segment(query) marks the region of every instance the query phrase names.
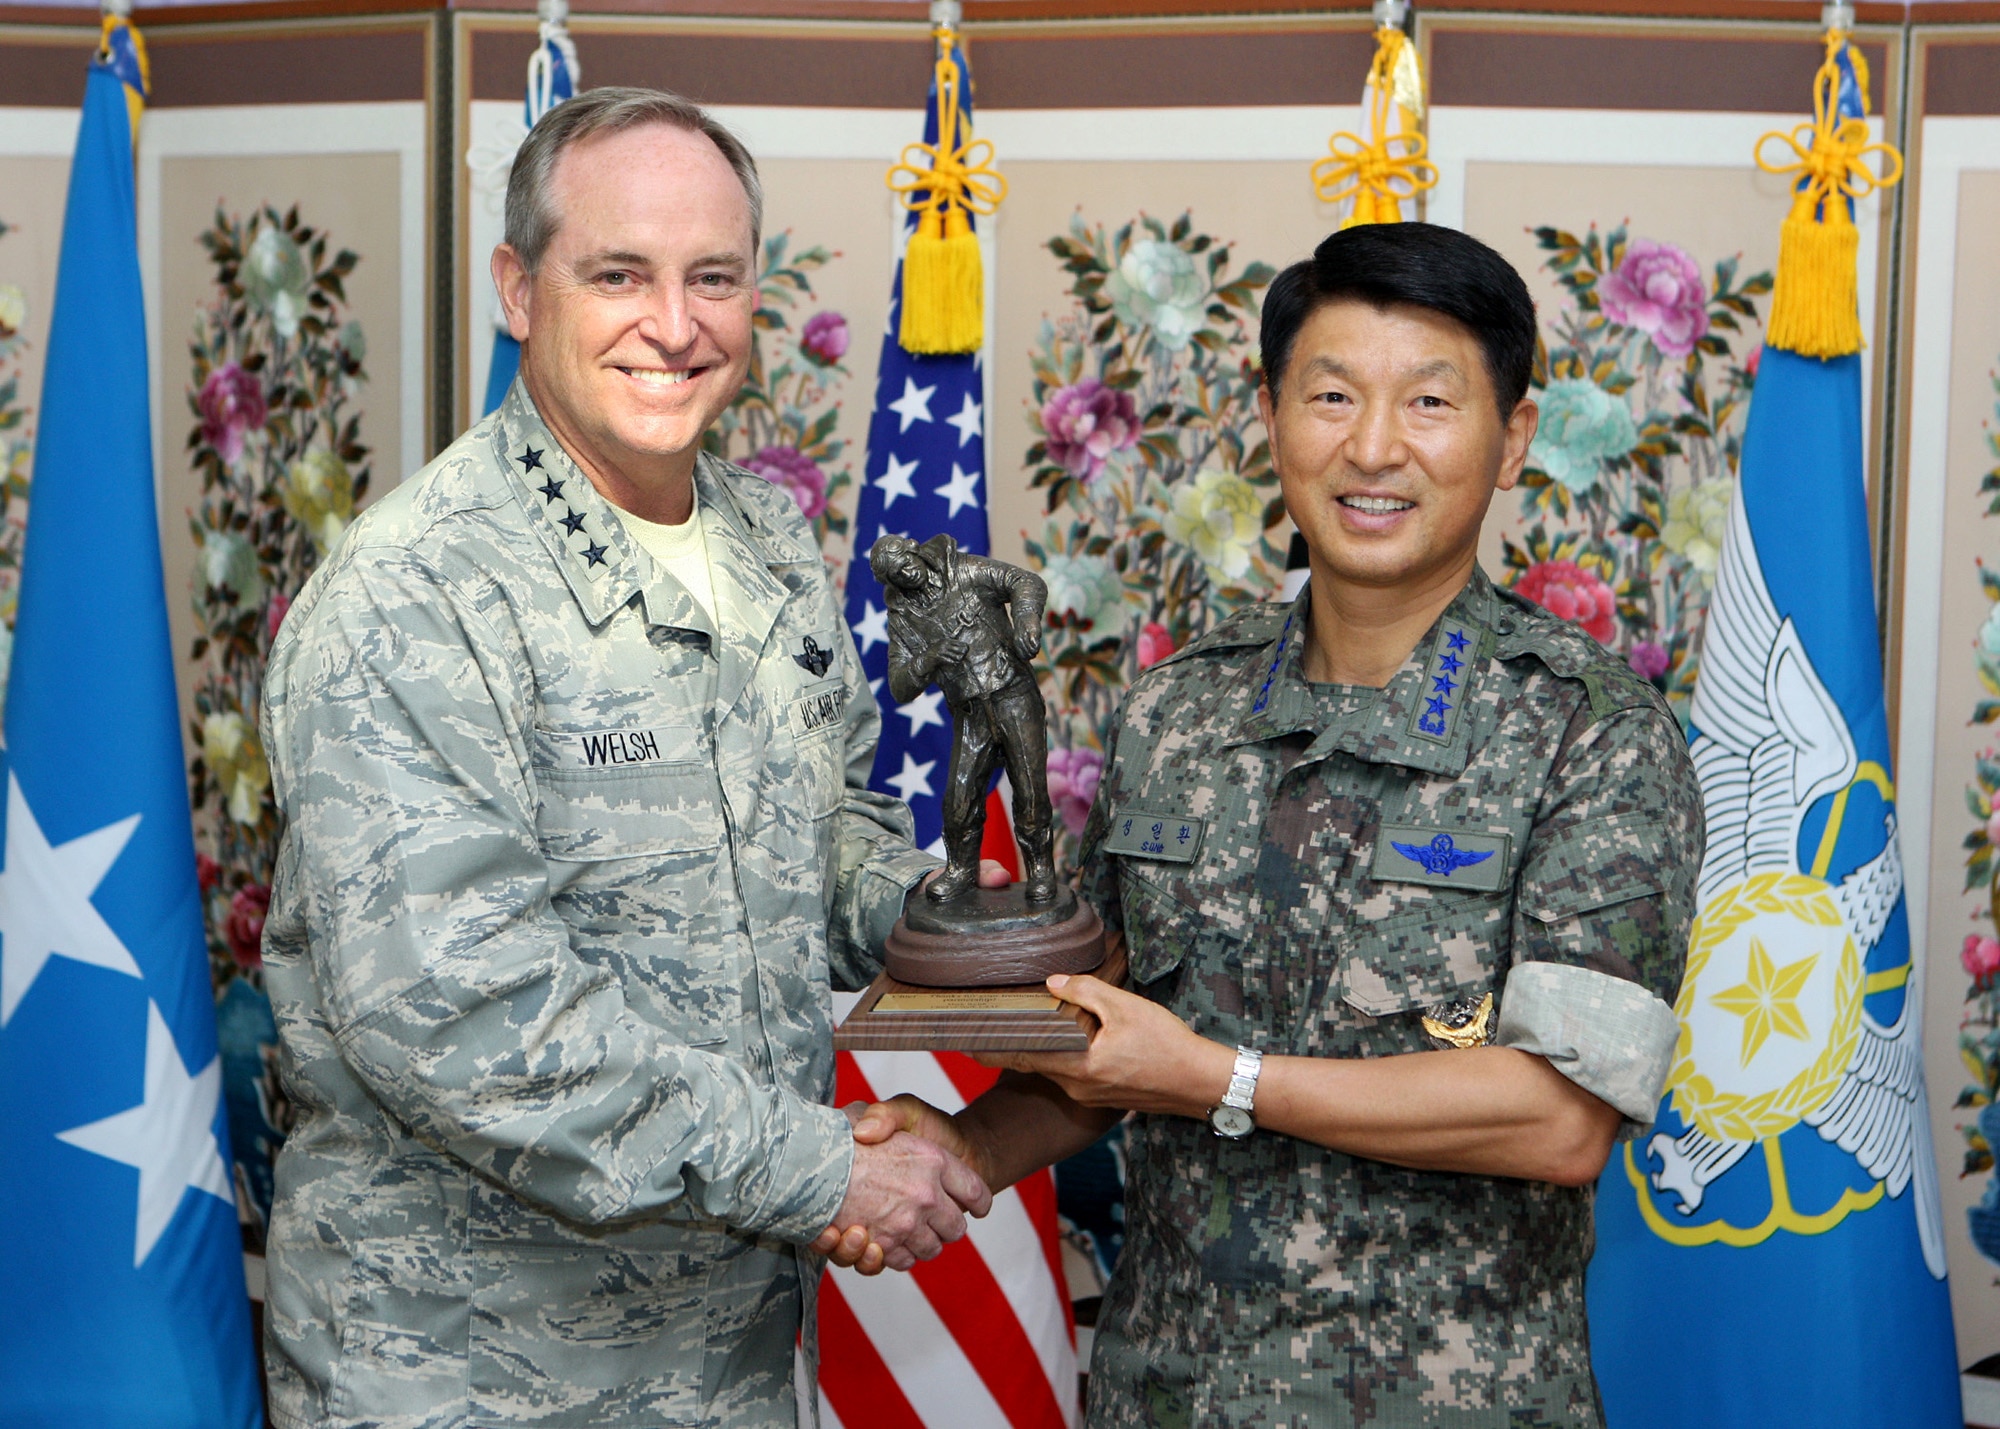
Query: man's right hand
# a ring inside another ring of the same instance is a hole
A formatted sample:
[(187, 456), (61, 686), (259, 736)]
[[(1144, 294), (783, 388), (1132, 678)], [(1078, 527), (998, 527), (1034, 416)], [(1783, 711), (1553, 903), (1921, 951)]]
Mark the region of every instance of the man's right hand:
[[(865, 1274), (884, 1268), (906, 1270), (941, 1253), (944, 1245), (965, 1235), (965, 1215), (984, 1216), (993, 1201), (984, 1180), (957, 1157), (924, 1137), (869, 1123), (866, 1135), (857, 1127), (855, 1153), (847, 1194), (830, 1228), (813, 1246), (828, 1255), (843, 1247), (843, 1235), (860, 1243), (852, 1258), (836, 1255), (837, 1263), (857, 1265)], [(849, 1109), (850, 1121), (859, 1116), (858, 1109)]]

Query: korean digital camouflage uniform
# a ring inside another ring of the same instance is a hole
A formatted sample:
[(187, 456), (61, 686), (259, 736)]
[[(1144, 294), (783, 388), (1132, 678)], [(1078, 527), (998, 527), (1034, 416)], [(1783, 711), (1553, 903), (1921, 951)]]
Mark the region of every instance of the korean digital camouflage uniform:
[(518, 384), (501, 409), (360, 518), (290, 612), (270, 661), (263, 726), (284, 833), (263, 955), (297, 1122), (280, 1156), (269, 1248), (268, 1365), (277, 1426), (576, 1426), (765, 1425), (794, 1419), (793, 1358), (818, 1264), (797, 1248), (826, 1227), (844, 1197), (853, 1147), (833, 1089), (829, 981), (864, 982), (909, 888), (936, 861), (910, 847), (906, 809), (865, 789), (880, 721), (811, 532), (783, 490), (705, 456), (695, 473), (721, 635), (681, 585), (651, 560), (552, 438)]
[[(1494, 1040), (1537, 1053), (1628, 1117), (1628, 1134), (1650, 1119), (1667, 1069), (1703, 834), (1699, 791), (1680, 730), (1658, 694), (1587, 636), (1475, 574), (1383, 692), (1307, 684), (1301, 671), (1308, 600), (1249, 608), (1140, 678), (1128, 697), (1085, 838), (1084, 892), (1129, 939), (1132, 985), (1214, 1039), (1279, 1054), (1368, 1058)], [(1520, 1180), (1406, 1170), (1264, 1131), (1230, 1142), (1193, 1118), (1145, 1115), (1131, 1129), (1126, 1245), (1096, 1331), (1088, 1420), (1092, 1426), (1577, 1426), (1601, 1422), (1585, 1327), (1583, 1276), (1592, 1245), (1591, 1191)]]

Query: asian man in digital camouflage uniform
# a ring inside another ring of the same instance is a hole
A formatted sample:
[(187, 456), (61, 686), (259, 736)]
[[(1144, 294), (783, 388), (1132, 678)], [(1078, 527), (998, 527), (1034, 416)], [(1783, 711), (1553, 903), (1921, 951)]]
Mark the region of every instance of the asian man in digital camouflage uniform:
[(865, 789), (879, 722), (812, 532), (786, 492), (698, 451), (702, 434), (739, 389), (750, 349), (759, 202), (754, 165), (739, 143), (687, 102), (654, 91), (595, 89), (551, 111), (516, 158), (495, 272), (524, 370), (502, 407), (358, 520), (291, 610), (270, 659), (263, 725), (284, 832), (263, 956), (297, 1123), (280, 1157), (270, 1238), (267, 1359), (276, 1425), (428, 1428), (791, 1424), (796, 1340), (808, 1326), (818, 1263), (800, 1244), (848, 1217), (884, 1227), (894, 1265), (936, 1253), (988, 1199), (966, 1168), (917, 1138), (858, 1150), (831, 1094), (830, 983), (868, 979), (906, 894), (937, 862), (911, 847), (908, 810)]
[[(1701, 799), (1679, 726), (1658, 693), (1588, 635), (1490, 583), (1474, 556), (1492, 493), (1517, 484), (1537, 421), (1527, 390), (1535, 342), (1534, 307), (1520, 278), (1496, 253), (1461, 233), (1413, 223), (1347, 229), (1275, 280), (1264, 303), (1262, 409), (1288, 509), (1311, 550), (1311, 581), (1295, 602), (1249, 607), (1140, 677), (1123, 706), (1084, 841), (1082, 892), (1128, 940), (1130, 992), (1089, 977), (1051, 978), (1051, 989), (1102, 1019), (1088, 1053), (1029, 1057), (955, 1122), (909, 1098), (870, 1112), (857, 1136), (914, 1128), (962, 1152), (998, 1186), (1086, 1144), (1131, 1108), (1127, 1240), (1095, 1332), (1090, 1426), (1445, 1426), (1492, 1429), (1600, 1424), (1582, 1293), (1592, 1241), (1591, 1187), (1616, 1140), (1651, 1120), (1677, 1037), (1674, 1013), (1702, 851)], [(824, 1245), (868, 1270), (875, 1254), (859, 1231)]]

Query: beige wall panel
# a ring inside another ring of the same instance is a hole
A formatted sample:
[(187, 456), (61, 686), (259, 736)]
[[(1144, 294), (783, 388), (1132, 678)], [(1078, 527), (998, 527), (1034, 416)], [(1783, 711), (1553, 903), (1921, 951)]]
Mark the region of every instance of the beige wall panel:
[(187, 657), (193, 627), (189, 592), (194, 550), (187, 523), (201, 498), (199, 478), (187, 459), (186, 436), (195, 422), (188, 403), (192, 366), (188, 343), (197, 318), (215, 294), (214, 269), (199, 239), (212, 224), (217, 207), (242, 219), (266, 201), (282, 213), (297, 203), (303, 221), (327, 234), (330, 252), (345, 247), (360, 258), (346, 285), (350, 315), (360, 323), (367, 340), (368, 382), (356, 404), (361, 412), (361, 441), (371, 449), (371, 498), (393, 487), (408, 473), (398, 470), (402, 440), (398, 397), (406, 355), (402, 353), (399, 160), (394, 154), (320, 154), (252, 157), (167, 157), (161, 162), (160, 349), (163, 355), (155, 386), (165, 438), (161, 490), (161, 517), (169, 611), (185, 725), (194, 670)]
[(2000, 170), (1960, 174), (1951, 338), (1936, 750), (1925, 1006), (1927, 1065), (1961, 1364), (1966, 1366), (2000, 1350), (2000, 1270), (1971, 1244), (1965, 1210), (1980, 1199), (1991, 1178), (1957, 1175), (1966, 1143), (1962, 1128), (1973, 1125), (1977, 1108), (1954, 1109), (1953, 1103), (1972, 1078), (1956, 1051), (1970, 980), (1959, 963), (1960, 948), (1967, 933), (1995, 934), (1979, 889), (1965, 893), (1963, 838), (1975, 825), (1964, 798), (1979, 754), (2000, 745), (2000, 727), (1969, 723), (1974, 704), (1991, 696), (1980, 684), (1973, 660), (1974, 643), (1992, 605), (1981, 592), (1976, 562), (2000, 569), (2000, 517), (1988, 517), (1979, 482), (1997, 463), (1987, 438), (1996, 428), (1994, 373), (2000, 358), (2000, 263), (1996, 263), (1994, 234), (2000, 233)]
[(53, 301), (70, 162), (63, 158), (0, 155), (0, 222), (8, 230), (0, 236), (0, 287), (13, 286), (22, 292), (26, 317), (22, 329), (27, 342), (19, 354), (20, 386), (15, 404), (29, 409), (28, 429), (38, 428), (41, 378)]

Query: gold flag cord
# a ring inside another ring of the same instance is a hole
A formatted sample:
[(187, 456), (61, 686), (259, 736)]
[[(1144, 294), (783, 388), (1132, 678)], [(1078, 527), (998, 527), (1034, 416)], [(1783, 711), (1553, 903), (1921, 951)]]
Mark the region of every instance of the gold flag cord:
[[(1857, 271), (1859, 235), (1851, 214), (1851, 201), (1896, 184), (1903, 175), (1903, 158), (1890, 144), (1870, 142), (1866, 118), (1839, 116), (1840, 56), (1850, 37), (1838, 28), (1826, 36), (1826, 56), (1814, 79), (1814, 119), (1787, 132), (1773, 131), (1760, 137), (1753, 154), (1759, 170), (1794, 177), (1796, 188), (1792, 209), (1782, 225), (1780, 253), (1767, 340), (1774, 347), (1822, 359), (1856, 353), (1863, 345), (1858, 306)], [(1767, 162), (1764, 147), (1774, 141), (1790, 149), (1790, 162)], [(1865, 64), (1858, 52), (1851, 53), (1865, 111), (1867, 103)], [(1883, 155), (1880, 176), (1865, 161), (1871, 154)]]
[(934, 79), (938, 97), (938, 137), (936, 143), (910, 143), (887, 173), (886, 183), (904, 206), (920, 215), (905, 252), (899, 341), (906, 350), (919, 353), (963, 353), (977, 350), (983, 343), (983, 271), (976, 237), (971, 230), (970, 214), (992, 215), (1007, 194), (1007, 181), (992, 167), (996, 151), (989, 140), (973, 139), (961, 105), (959, 68), (953, 30), (941, 27), (935, 32), (937, 51)]
[(1329, 139), (1329, 156), (1316, 161), (1310, 175), (1320, 200), (1333, 204), (1353, 198), (1353, 211), (1341, 227), (1401, 221), (1401, 201), (1436, 185), (1439, 171), (1427, 158), (1427, 139), (1413, 127), (1422, 103), (1420, 81), (1415, 79), (1415, 53), (1402, 29), (1386, 25), (1377, 30), (1377, 48), (1367, 84), (1371, 98), (1368, 140), (1349, 131), (1338, 132)]

